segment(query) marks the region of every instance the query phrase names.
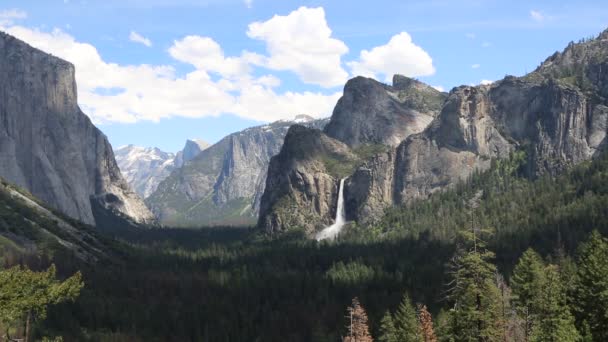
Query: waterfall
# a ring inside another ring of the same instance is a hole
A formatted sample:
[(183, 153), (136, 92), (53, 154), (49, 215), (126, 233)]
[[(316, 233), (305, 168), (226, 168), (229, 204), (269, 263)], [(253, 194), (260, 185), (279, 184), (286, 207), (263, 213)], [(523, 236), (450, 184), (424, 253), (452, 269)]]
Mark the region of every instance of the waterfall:
[(338, 195), (338, 200), (335, 221), (331, 226), (325, 228), (319, 232), (316, 236), (316, 240), (319, 241), (326, 239), (330, 239), (333, 240), (340, 232), (345, 223), (345, 218), (344, 201), (343, 190), (345, 178), (340, 180)]

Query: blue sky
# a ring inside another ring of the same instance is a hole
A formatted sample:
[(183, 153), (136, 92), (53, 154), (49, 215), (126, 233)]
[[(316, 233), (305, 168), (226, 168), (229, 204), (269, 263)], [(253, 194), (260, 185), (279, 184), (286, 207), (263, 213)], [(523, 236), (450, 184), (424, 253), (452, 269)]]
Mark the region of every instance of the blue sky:
[(227, 134), (253, 125), (306, 113), (319, 117), (329, 115), (348, 78), (361, 73), (386, 82), (388, 74), (397, 72), (416, 77), (429, 84), (449, 91), (453, 86), (498, 80), (508, 74), (521, 75), (532, 70), (545, 58), (574, 40), (595, 35), (608, 27), (608, 7), (603, 1), (440, 1), (364, 1), (162, 0), (50, 0), (46, 1), (0, 0), (0, 28), (44, 50), (71, 61), (76, 65), (80, 106), (108, 136), (115, 147), (130, 143), (174, 152), (182, 147), (186, 138), (200, 138), (214, 143)]

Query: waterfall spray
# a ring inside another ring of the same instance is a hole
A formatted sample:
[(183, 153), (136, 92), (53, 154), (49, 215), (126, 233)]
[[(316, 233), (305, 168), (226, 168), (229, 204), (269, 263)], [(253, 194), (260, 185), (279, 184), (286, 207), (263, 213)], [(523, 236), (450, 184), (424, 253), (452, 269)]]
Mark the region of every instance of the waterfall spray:
[(343, 192), (344, 183), (345, 179), (344, 178), (340, 180), (338, 195), (338, 200), (335, 221), (331, 226), (325, 228), (319, 232), (316, 236), (316, 240), (319, 241), (326, 239), (330, 239), (333, 240), (340, 232), (345, 223), (344, 197)]

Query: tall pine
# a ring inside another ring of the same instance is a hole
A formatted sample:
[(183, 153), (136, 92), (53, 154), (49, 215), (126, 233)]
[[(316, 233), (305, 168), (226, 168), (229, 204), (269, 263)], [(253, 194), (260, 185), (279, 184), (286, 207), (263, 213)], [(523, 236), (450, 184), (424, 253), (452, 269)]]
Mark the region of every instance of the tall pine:
[(523, 321), (524, 329), (525, 341), (529, 341), (531, 333), (535, 324), (538, 320), (538, 299), (542, 290), (542, 285), (545, 281), (544, 264), (540, 256), (533, 249), (527, 249), (520, 258), (513, 272), (510, 283), (514, 295), (513, 302), (517, 312)]
[(399, 342), (396, 329), (391, 313), (388, 311), (386, 311), (380, 323), (380, 335), (377, 339), (381, 342)]
[(432, 317), (430, 313), (425, 305), (418, 305), (418, 315), (420, 327), (422, 337), (422, 341), (427, 342), (437, 342), (437, 338), (434, 332)]
[(361, 305), (357, 297), (353, 298), (351, 306), (347, 310), (347, 326), (348, 334), (343, 340), (343, 342), (373, 342), (372, 337), (369, 332), (368, 319), (367, 315), (364, 309)]
[(578, 257), (578, 264), (576, 281), (574, 287), (574, 305), (580, 321), (588, 325), (588, 328), (595, 341), (608, 341), (608, 239), (604, 238), (596, 231), (594, 231), (587, 242), (582, 245)]
[(537, 321), (533, 328), (531, 336), (531, 341), (538, 342), (572, 342), (579, 341), (581, 337), (576, 328), (574, 323), (574, 319), (567, 304), (567, 300), (564, 286), (557, 266), (553, 265), (549, 265), (544, 270), (545, 275), (544, 280), (541, 285), (541, 290), (538, 294), (537, 303), (538, 310), (537, 315)]
[(464, 244), (453, 258), (451, 275), (452, 279), (448, 291), (448, 299), (454, 304), (450, 312), (448, 334), (446, 338), (457, 341), (477, 341), (482, 342), (503, 340), (503, 323), (501, 319), (500, 304), (500, 294), (495, 282), (496, 268), (491, 261), (494, 257), (494, 253), (486, 249), (484, 241), (478, 237), (485, 232), (471, 231), (462, 234)]
[(416, 311), (410, 300), (409, 295), (405, 293), (399, 306), (394, 316), (394, 322), (396, 329), (398, 341), (403, 342), (416, 342), (423, 341), (421, 334)]

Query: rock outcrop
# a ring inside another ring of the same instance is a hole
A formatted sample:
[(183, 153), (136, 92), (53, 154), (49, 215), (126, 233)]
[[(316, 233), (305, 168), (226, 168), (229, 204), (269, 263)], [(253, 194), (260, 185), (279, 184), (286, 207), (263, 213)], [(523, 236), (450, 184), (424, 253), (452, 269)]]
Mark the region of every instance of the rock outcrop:
[(297, 124), (289, 128), (284, 144), (279, 154), (273, 157), (268, 168), (268, 175), (265, 189), (261, 202), (259, 224), (266, 227), (267, 231), (272, 233), (282, 231), (286, 226), (303, 229), (306, 233), (311, 234), (317, 230), (319, 225), (329, 225), (334, 218), (337, 202), (338, 189), (337, 182), (342, 177), (351, 172), (359, 161), (358, 157), (353, 153), (347, 145), (326, 135), (317, 129), (312, 129)]
[(343, 95), (339, 100), (334, 110), (330, 121), (323, 131), (329, 136), (345, 143), (351, 147), (355, 147), (364, 144), (382, 144), (392, 146), (396, 146), (408, 136), (423, 131), (439, 112), (447, 95), (419, 81), (396, 74), (393, 79), (393, 85), (389, 86), (369, 78), (357, 77), (347, 82), (344, 89)]
[(138, 223), (154, 223), (154, 217), (141, 200), (130, 188), (123, 178), (116, 164), (112, 148), (104, 134), (96, 128), (77, 105), (74, 65), (33, 48), (20, 40), (0, 32), (0, 176), (17, 185), (26, 189), (52, 207), (74, 218), (89, 224), (97, 224), (92, 207), (101, 208)]
[[(423, 131), (439, 113), (446, 94), (420, 82), (400, 75), (394, 75), (392, 87), (369, 78), (357, 77), (347, 83), (342, 97), (338, 102), (331, 118), (323, 132), (293, 128), (294, 132), (289, 134), (281, 153), (271, 161), (266, 189), (263, 199), (258, 225), (272, 232), (281, 231), (289, 227), (300, 227), (310, 235), (327, 225), (333, 220), (337, 199), (337, 190), (340, 179), (348, 177), (344, 188), (346, 220), (357, 220), (371, 218), (382, 212), (383, 208), (393, 203), (393, 171), (396, 146), (408, 136)], [(311, 154), (293, 153), (303, 146), (308, 146), (311, 140), (319, 140), (330, 153), (320, 152)]]
[[(177, 169), (159, 185), (157, 189), (146, 201), (150, 208), (164, 225), (171, 226), (238, 225), (255, 223), (259, 209), (261, 197), (264, 190), (268, 166), (271, 157), (279, 153), (288, 129), (296, 121), (279, 121), (270, 124), (251, 128), (229, 135), (203, 151), (196, 157)], [(323, 127), (328, 120), (316, 120), (304, 115), (299, 115), (295, 120), (312, 127)]]
[[(349, 81), (325, 131), (328, 136), (343, 142), (364, 162), (347, 175), (345, 194), (346, 218), (358, 222), (368, 222), (381, 215), (387, 206), (403, 204), (445, 188), (467, 178), (476, 170), (482, 171), (490, 168), (492, 159), (506, 158), (517, 150), (525, 150), (527, 157), (527, 175), (532, 178), (544, 173), (556, 174), (573, 165), (591, 158), (605, 145), (608, 123), (608, 30), (597, 38), (569, 45), (564, 52), (554, 54), (535, 71), (523, 77), (509, 76), (490, 85), (456, 87), (446, 96), (419, 82), (396, 76), (392, 87), (359, 77)], [(292, 168), (270, 170), (266, 193), (284, 193), (282, 197), (265, 195), (259, 225), (264, 231), (273, 232), (304, 226), (317, 230), (328, 222), (318, 208), (331, 207), (337, 198), (328, 198), (326, 203), (315, 203), (315, 213), (302, 218), (298, 214), (276, 219), (279, 212), (307, 212), (311, 210), (308, 201), (292, 201), (301, 192), (298, 179), (290, 176)], [(314, 165), (314, 161), (301, 162), (297, 155), (283, 155), (281, 160), (291, 160), (290, 165), (298, 165), (299, 178), (320, 178), (314, 168), (305, 169), (304, 165)], [(361, 154), (361, 147), (387, 145), (387, 150), (376, 150), (371, 154)], [(270, 179), (291, 179), (287, 186)], [(285, 153), (291, 149), (286, 140)], [(419, 129), (428, 121), (427, 128)], [(299, 137), (304, 142), (308, 137)]]

